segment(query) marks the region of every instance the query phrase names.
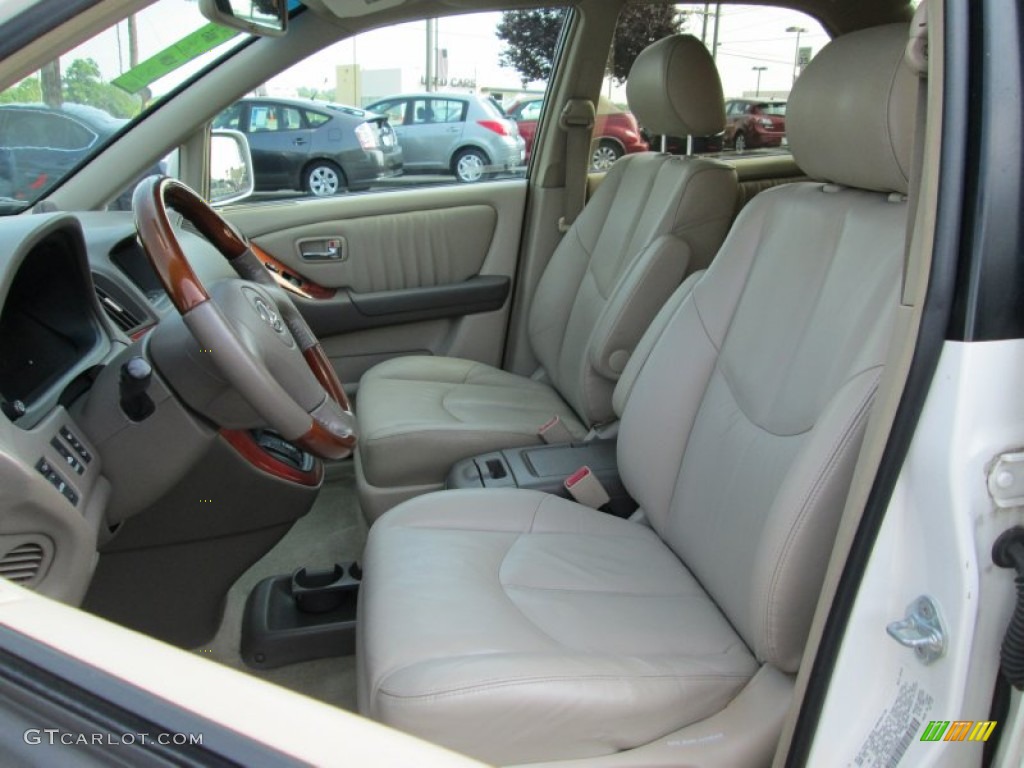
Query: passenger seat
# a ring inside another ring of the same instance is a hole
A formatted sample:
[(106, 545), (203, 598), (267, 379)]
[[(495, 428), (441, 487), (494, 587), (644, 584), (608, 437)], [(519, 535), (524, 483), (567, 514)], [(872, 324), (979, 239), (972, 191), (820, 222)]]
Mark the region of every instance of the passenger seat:
[[(449, 469), (456, 461), (490, 450), (540, 443), (538, 428), (557, 415), (572, 439), (582, 439), (593, 425), (613, 420), (612, 392), (635, 346), (656, 313), (686, 276), (707, 266), (720, 246), (731, 222), (737, 193), (735, 170), (719, 161), (649, 152), (621, 157), (558, 246), (540, 280), (530, 308), (528, 336), (540, 367), (533, 377), (520, 376), (470, 360), (439, 357), (401, 357), (375, 366), (362, 377), (357, 408), (361, 437), (356, 460), (357, 482), (364, 513), (371, 522), (397, 502), (441, 487)], [(707, 47), (690, 35), (675, 35), (649, 46), (635, 61), (627, 85), (628, 103), (640, 122), (654, 133), (708, 135), (721, 131), (725, 123), (721, 81)]]

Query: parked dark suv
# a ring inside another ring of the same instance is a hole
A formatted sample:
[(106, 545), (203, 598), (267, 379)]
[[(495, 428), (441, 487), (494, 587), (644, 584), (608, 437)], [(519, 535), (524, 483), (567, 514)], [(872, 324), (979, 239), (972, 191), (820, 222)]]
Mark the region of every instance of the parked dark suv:
[(0, 104), (0, 197), (16, 200), (39, 198), (55, 183), (66, 175), (99, 144), (117, 132), (128, 120), (115, 118), (98, 108), (74, 103), (67, 103), (53, 108), (38, 104)]
[[(0, 214), (16, 211), (26, 206), (29, 201), (39, 199), (54, 185), (65, 178), (82, 161), (95, 153), (98, 145), (102, 145), (130, 121), (115, 117), (97, 107), (69, 102), (53, 108), (42, 104), (0, 104)], [(130, 210), (134, 183), (107, 206), (111, 209)], [(155, 164), (140, 177), (166, 172), (166, 164), (162, 161)]]
[(300, 99), (246, 98), (232, 105), (215, 118), (213, 127), (240, 130), (248, 136), (253, 159), (256, 190), (268, 191), (286, 189), (305, 191), (316, 196), (330, 196), (346, 189), (352, 190), (367, 189), (377, 180), (401, 175), (403, 165), (402, 150), (386, 116), (344, 105)]

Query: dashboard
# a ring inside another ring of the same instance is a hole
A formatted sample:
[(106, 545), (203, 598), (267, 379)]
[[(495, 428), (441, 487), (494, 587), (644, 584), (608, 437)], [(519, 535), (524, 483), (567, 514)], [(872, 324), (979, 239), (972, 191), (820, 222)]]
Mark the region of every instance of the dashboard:
[[(97, 550), (117, 526), (110, 514), (126, 472), (138, 472), (138, 462), (156, 464), (151, 427), (143, 429), (124, 416), (118, 401), (118, 372), (121, 361), (143, 349), (146, 335), (173, 309), (136, 238), (132, 215), (124, 211), (75, 214), (51, 213), (0, 218), (0, 536), (0, 576), (73, 604), (82, 600), (97, 562)], [(180, 232), (198, 273), (211, 280), (234, 273), (219, 254), (197, 234)], [(130, 440), (148, 447), (134, 450), (134, 465), (118, 468), (101, 446)], [(154, 377), (153, 398), (173, 404), (170, 391)], [(138, 498), (144, 498), (150, 483), (140, 483)], [(123, 503), (144, 506), (144, 501), (130, 500)], [(200, 428), (206, 438), (217, 432)]]

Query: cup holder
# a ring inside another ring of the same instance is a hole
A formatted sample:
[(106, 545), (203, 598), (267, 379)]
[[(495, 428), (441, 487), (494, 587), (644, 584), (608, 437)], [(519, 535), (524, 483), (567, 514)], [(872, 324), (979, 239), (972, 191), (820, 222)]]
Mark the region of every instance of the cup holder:
[(263, 579), (252, 591), (247, 602), (242, 624), (241, 657), (250, 667), (266, 669), (307, 660), (354, 653), (358, 598), (362, 573), (358, 563), (346, 562), (324, 570), (297, 569), (294, 573)]
[(335, 564), (332, 570), (310, 571), (304, 567), (294, 572), (291, 578), (291, 593), (299, 610), (308, 613), (325, 613), (338, 609), (357, 584), (362, 573), (349, 573), (359, 571), (358, 565), (352, 564), (346, 569), (345, 565)]

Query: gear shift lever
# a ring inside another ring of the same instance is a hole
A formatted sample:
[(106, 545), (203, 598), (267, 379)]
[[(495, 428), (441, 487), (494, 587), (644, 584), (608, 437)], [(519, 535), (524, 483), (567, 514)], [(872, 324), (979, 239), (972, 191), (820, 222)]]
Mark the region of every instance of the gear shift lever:
[(138, 422), (147, 418), (155, 411), (155, 405), (147, 393), (152, 377), (152, 367), (144, 358), (136, 356), (122, 364), (120, 372), (120, 405), (122, 410), (129, 419)]

